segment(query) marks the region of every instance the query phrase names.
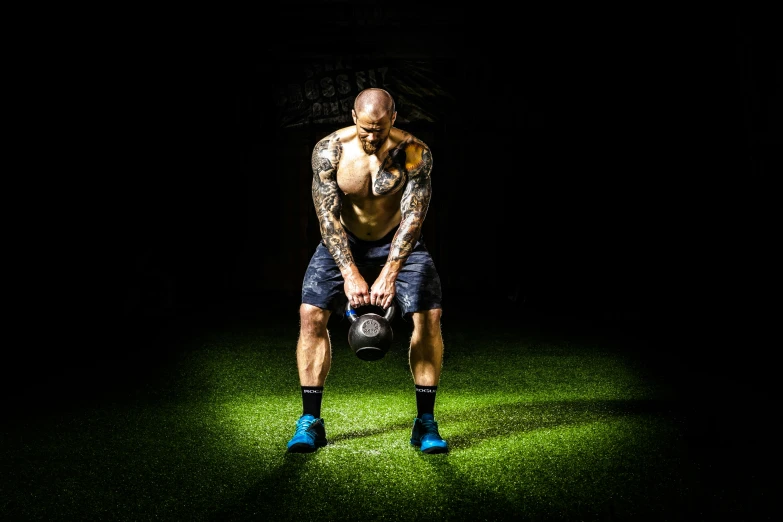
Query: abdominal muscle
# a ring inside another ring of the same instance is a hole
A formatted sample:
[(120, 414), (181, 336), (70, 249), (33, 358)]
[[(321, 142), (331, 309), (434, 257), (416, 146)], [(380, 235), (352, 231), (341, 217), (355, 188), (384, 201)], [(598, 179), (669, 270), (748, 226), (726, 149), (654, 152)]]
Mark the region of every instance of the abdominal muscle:
[(349, 197), (344, 197), (341, 214), (341, 221), (344, 227), (360, 239), (370, 241), (381, 239), (399, 225), (401, 219), (400, 204), (400, 194), (382, 197), (373, 196), (362, 201), (355, 201)]

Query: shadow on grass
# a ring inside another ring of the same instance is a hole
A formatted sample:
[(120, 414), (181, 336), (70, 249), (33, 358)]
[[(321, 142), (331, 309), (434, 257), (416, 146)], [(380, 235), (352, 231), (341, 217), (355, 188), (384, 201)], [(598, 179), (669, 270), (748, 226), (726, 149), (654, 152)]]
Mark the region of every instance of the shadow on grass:
[[(675, 409), (673, 402), (661, 400), (614, 400), (612, 401), (568, 401), (537, 403), (509, 403), (492, 405), (462, 413), (436, 414), (441, 434), (447, 440), (452, 450), (465, 449), (488, 439), (543, 429), (582, 425), (611, 418), (620, 418), (635, 415), (672, 415)], [(389, 432), (412, 428), (412, 421), (352, 431), (329, 437), (329, 444), (379, 435)], [(472, 419), (476, 421), (473, 429), (469, 434), (447, 436), (449, 421), (462, 422)]]
[(301, 488), (299, 484), (301, 472), (311, 454), (299, 454), (283, 453), (282, 458), (283, 462), (271, 471), (263, 478), (247, 489), (244, 495), (235, 502), (224, 506), (210, 516), (208, 520), (220, 521), (233, 520), (274, 520), (265, 517), (272, 516), (276, 517), (288, 511), (292, 502), (307, 502), (307, 499), (293, 498), (291, 494), (298, 494)]
[[(446, 437), (452, 450), (467, 449), (474, 445), (493, 438), (545, 429), (582, 425), (604, 420), (639, 415), (672, 415), (674, 406), (670, 401), (656, 400), (611, 400), (609, 401), (566, 401), (539, 403), (510, 403), (487, 406), (469, 412), (470, 419), (479, 419), (471, 433)], [(438, 416), (442, 436), (450, 421), (462, 422), (466, 420), (463, 413), (451, 413)]]
[[(298, 520), (299, 516), (295, 514), (300, 508), (313, 500), (302, 496), (309, 488), (301, 484), (303, 468), (309, 464), (313, 454), (286, 454), (282, 458), (283, 462), (248, 489), (242, 497), (212, 513), (208, 520), (216, 521), (233, 520)], [(446, 459), (420, 453), (421, 457), (439, 478), (436, 494), (446, 497), (428, 496), (422, 509), (430, 510), (429, 514), (444, 520), (472, 520), (490, 515), (506, 517), (518, 513), (518, 507), (503, 496), (501, 492), (492, 491), (457, 472)], [(344, 499), (335, 499), (335, 506), (314, 505), (313, 518), (319, 518), (318, 513), (332, 513), (323, 520), (337, 519), (351, 521), (376, 520), (376, 516), (369, 516), (364, 510), (363, 500), (355, 500), (355, 504)], [(322, 502), (324, 493), (336, 487), (327, 480), (311, 486), (319, 491), (315, 496), (316, 502)], [(392, 520), (409, 520), (410, 505), (396, 513), (390, 513), (382, 518)], [(340, 439), (372, 435), (368, 433), (362, 435), (349, 435)], [(372, 430), (378, 433), (389, 430)], [(362, 466), (357, 461), (357, 469)]]
[(519, 513), (519, 507), (513, 502), (509, 501), (502, 491), (495, 491), (490, 489), (455, 469), (447, 458), (433, 458), (429, 455), (421, 454), (422, 458), (431, 469), (439, 478), (438, 483), (447, 485), (452, 497), (458, 491), (460, 492), (457, 503), (455, 498), (441, 502), (440, 518), (447, 520), (507, 520), (514, 519)]

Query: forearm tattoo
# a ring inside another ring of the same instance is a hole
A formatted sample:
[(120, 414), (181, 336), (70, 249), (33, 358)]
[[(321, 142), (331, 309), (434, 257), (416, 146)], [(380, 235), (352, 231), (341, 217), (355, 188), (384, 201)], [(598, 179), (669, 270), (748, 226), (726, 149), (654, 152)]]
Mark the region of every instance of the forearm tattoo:
[(340, 213), (342, 203), (337, 182), (337, 171), (342, 152), (342, 145), (337, 135), (333, 133), (317, 143), (313, 150), (311, 161), (311, 165), (313, 173), (312, 192), (312, 197), (318, 219), (321, 234), (326, 246), (340, 268), (348, 267), (354, 262), (346, 234), (340, 223)]
[(388, 261), (404, 261), (412, 251), (421, 234), (422, 225), (426, 216), (431, 197), (431, 182), (432, 158), (430, 150), (417, 142), (413, 142), (406, 145), (405, 166), (408, 179), (401, 201), (401, 222), (398, 230), (392, 242)]

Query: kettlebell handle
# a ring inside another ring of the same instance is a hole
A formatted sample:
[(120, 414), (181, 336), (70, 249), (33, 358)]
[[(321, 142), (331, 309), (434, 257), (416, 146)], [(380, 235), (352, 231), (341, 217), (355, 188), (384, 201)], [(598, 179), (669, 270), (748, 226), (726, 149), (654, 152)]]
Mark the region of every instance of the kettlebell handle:
[[(346, 305), (345, 315), (353, 324), (358, 318), (356, 312), (351, 306), (350, 302), (347, 302)], [(396, 312), (396, 307), (393, 299), (391, 305), (386, 309), (384, 317), (390, 324), (393, 319)]]

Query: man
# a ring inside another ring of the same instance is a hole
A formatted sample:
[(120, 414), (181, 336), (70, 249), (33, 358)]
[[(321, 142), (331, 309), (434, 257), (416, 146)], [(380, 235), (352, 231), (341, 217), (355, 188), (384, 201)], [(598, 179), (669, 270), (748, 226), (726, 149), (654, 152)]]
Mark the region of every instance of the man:
[(311, 452), (327, 444), (324, 422), (320, 412), (325, 381), (331, 366), (331, 346), (327, 325), (331, 312), (341, 312), (347, 300), (354, 309), (372, 304), (387, 309), (395, 299), (401, 315), (412, 320), (413, 328), (409, 350), (409, 365), (414, 381), (417, 412), (409, 442), (426, 453), (448, 452), (448, 443), (441, 438), (434, 416), (435, 399), (441, 372), (443, 353), (441, 330), (441, 283), (431, 256), (421, 238), (422, 226), (430, 203), (432, 158), (429, 147), (412, 135), (393, 126), (397, 116), (394, 98), (384, 89), (370, 88), (359, 93), (355, 100), (352, 115), (355, 125), (340, 129), (319, 141), (312, 152), (312, 195), (322, 237), (304, 276), (300, 309), (300, 331), (296, 354), (303, 406), (303, 413), (287, 446), (289, 452)]

